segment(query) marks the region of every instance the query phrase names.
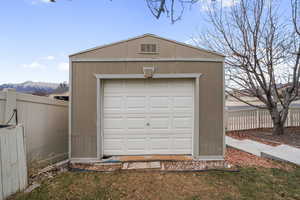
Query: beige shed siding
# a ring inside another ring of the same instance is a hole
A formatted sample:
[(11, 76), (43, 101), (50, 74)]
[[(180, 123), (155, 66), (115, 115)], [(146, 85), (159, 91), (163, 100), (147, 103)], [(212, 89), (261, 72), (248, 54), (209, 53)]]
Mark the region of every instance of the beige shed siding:
[[(119, 43), (120, 44), (107, 46), (103, 48), (96, 49), (80, 54), (72, 56), (72, 58), (130, 58), (222, 58), (224, 57), (206, 51), (202, 51), (196, 48), (193, 48), (176, 43), (154, 37), (148, 36), (144, 37)], [(140, 49), (140, 45), (143, 43), (154, 43), (158, 45), (159, 54), (145, 54), (139, 53)]]
[[(200, 156), (223, 156), (223, 150), (223, 64), (220, 62), (74, 62), (72, 65), (72, 121), (71, 156), (74, 158), (96, 158), (96, 94), (96, 79), (94, 74), (131, 74), (142, 73), (143, 66), (156, 66), (156, 73), (202, 73), (200, 80), (200, 96), (199, 117), (200, 137), (199, 150)], [(148, 57), (149, 55), (138, 54), (130, 55), (132, 52), (136, 52), (137, 47), (141, 42), (135, 41), (131, 41), (129, 47), (135, 50), (130, 51), (126, 50), (126, 44), (120, 44), (116, 46), (106, 47), (101, 53), (97, 50), (82, 54), (76, 55), (76, 58), (82, 57), (89, 58), (107, 58), (116, 57), (120, 58), (120, 53), (125, 57)], [(202, 55), (199, 51), (186, 47), (182, 46), (175, 50), (175, 56), (182, 57), (206, 57), (213, 56), (205, 52)], [(160, 53), (159, 57), (174, 57), (174, 52), (167, 53), (161, 48), (167, 48), (168, 45), (179, 45), (168, 42), (166, 45), (163, 40), (159, 45)], [(214, 55), (214, 58), (219, 58)]]

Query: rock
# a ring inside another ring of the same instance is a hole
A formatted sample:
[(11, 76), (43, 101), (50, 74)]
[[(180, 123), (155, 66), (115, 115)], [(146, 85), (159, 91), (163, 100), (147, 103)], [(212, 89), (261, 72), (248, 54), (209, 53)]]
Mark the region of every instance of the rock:
[(34, 182), (28, 187), (27, 188), (24, 192), (25, 193), (29, 193), (33, 191), (35, 189), (39, 187), (40, 187), (41, 184), (37, 183), (38, 182)]

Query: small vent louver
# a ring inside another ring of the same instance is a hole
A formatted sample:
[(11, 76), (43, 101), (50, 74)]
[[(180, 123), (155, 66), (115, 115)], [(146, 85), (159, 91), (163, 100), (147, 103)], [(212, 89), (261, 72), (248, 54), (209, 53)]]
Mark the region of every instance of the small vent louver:
[(157, 53), (157, 48), (156, 44), (141, 44), (141, 50), (140, 48), (141, 53)]

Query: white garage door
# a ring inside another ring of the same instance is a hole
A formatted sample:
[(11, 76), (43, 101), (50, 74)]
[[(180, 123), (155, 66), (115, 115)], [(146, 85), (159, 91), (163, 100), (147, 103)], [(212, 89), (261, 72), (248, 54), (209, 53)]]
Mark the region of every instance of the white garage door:
[(194, 84), (193, 80), (187, 79), (150, 79), (148, 80), (143, 79), (139, 80), (104, 80), (104, 102), (103, 107), (104, 113), (103, 128), (104, 134), (103, 139), (104, 151), (104, 155), (130, 155), (153, 154), (192, 154), (192, 141), (194, 110)]

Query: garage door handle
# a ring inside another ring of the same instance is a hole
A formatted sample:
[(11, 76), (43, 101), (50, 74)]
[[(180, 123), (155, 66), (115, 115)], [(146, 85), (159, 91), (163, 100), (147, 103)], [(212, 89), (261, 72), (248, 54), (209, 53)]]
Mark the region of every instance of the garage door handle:
[(147, 126), (151, 125), (149, 124), (151, 123), (146, 123)]

